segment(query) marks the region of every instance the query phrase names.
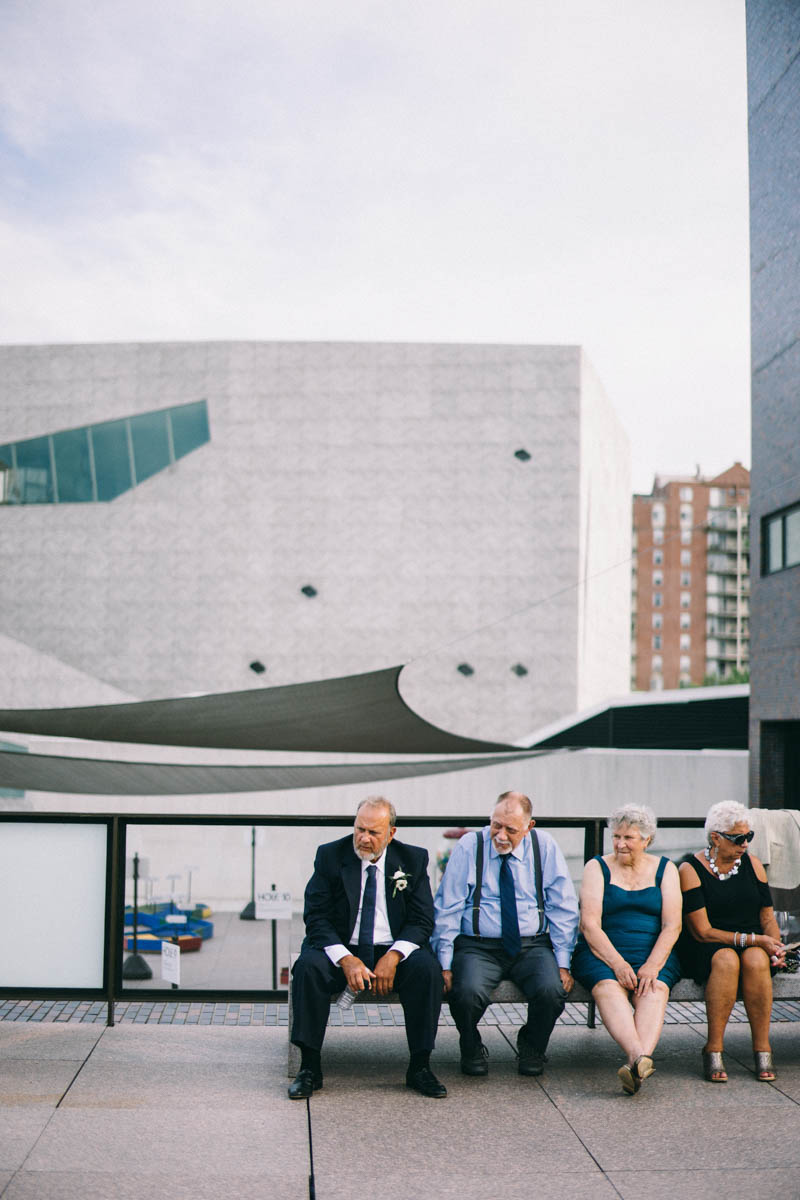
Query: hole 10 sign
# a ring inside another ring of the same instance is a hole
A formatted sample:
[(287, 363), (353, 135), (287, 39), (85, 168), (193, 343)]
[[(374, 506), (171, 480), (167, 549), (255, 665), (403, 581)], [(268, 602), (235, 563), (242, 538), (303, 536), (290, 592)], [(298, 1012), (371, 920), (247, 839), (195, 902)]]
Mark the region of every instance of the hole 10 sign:
[(255, 908), (255, 920), (290, 920), (292, 916), (292, 895), (290, 891), (284, 890), (273, 890), (256, 893)]

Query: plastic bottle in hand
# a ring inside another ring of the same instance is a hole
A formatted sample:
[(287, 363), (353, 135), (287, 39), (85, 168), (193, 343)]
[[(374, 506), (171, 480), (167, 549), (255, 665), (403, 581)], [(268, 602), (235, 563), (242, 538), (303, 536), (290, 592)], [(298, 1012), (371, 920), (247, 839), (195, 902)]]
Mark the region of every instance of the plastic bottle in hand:
[[(337, 1004), (340, 1009), (345, 1010), (351, 1008), (354, 1002), (359, 996), (365, 994), (362, 992), (354, 991), (348, 985), (338, 998)], [(369, 980), (365, 980), (365, 992), (370, 990), (370, 985)]]

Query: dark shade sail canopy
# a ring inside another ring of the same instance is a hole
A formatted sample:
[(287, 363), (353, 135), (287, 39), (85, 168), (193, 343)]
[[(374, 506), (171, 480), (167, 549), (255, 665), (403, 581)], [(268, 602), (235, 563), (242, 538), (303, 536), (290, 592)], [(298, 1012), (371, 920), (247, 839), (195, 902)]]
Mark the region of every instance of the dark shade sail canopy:
[(541, 738), (534, 738), (530, 744), (540, 749), (603, 747), (621, 749), (653, 749), (700, 750), (707, 749), (748, 750), (749, 685), (729, 685), (715, 688), (689, 688), (659, 693), (636, 693), (550, 727)]
[(9, 732), (112, 742), (222, 749), (401, 754), (462, 754), (513, 751), (519, 747), (463, 737), (439, 729), (414, 713), (404, 702), (397, 686), (402, 666), (373, 672), (319, 681), (228, 693), (75, 708), (0, 710), (0, 729)]
[(225, 794), (350, 785), (454, 772), (526, 759), (548, 752), (530, 751), (508, 755), (461, 759), (373, 763), (241, 766), (155, 763), (92, 759), (0, 751), (0, 787), (26, 790), (91, 795), (146, 796)]

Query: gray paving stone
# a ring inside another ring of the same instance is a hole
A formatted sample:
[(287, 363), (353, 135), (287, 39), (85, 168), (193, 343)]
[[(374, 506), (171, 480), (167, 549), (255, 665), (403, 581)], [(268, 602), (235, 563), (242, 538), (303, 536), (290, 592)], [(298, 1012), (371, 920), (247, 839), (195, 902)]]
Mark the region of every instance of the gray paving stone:
[(270, 1070), (265, 1063), (254, 1057), (245, 1061), (195, 1060), (188, 1062), (172, 1058), (154, 1059), (151, 1055), (149, 1060), (127, 1061), (123, 1070), (119, 1061), (89, 1061), (66, 1096), (62, 1107), (66, 1109), (123, 1108), (138, 1110), (160, 1108), (203, 1113), (208, 1106), (223, 1107), (229, 1112), (242, 1110), (254, 1112), (267, 1106), (275, 1092), (275, 1066)]
[(798, 1107), (788, 1099), (781, 1105), (769, 1105), (755, 1109), (746, 1102), (721, 1108), (701, 1104), (688, 1110), (678, 1103), (666, 1111), (647, 1104), (625, 1104), (622, 1099), (616, 1106), (596, 1104), (565, 1110), (571, 1125), (605, 1173), (638, 1169), (657, 1162), (663, 1171), (687, 1172), (717, 1170), (721, 1182), (734, 1170), (800, 1166), (800, 1146), (797, 1139)]
[(792, 1200), (799, 1195), (797, 1169), (775, 1168), (737, 1169), (717, 1170), (654, 1171), (646, 1170), (610, 1172), (608, 1177), (623, 1200), (674, 1200), (678, 1196), (683, 1200), (707, 1200), (710, 1196), (722, 1194), (729, 1200)]
[(48, 1059), (73, 1060), (80, 1063), (98, 1042), (103, 1032), (102, 1028), (88, 1028), (79, 1025), (57, 1024), (41, 1025), (0, 1023), (0, 1062), (10, 1059), (33, 1059), (37, 1061)]
[(174, 1171), (183, 1163), (193, 1177), (207, 1175), (263, 1175), (268, 1164), (271, 1174), (291, 1176), (307, 1155), (306, 1106), (291, 1104), (283, 1095), (259, 1107), (258, 1111), (232, 1110), (207, 1104), (200, 1114), (197, 1109), (140, 1108), (133, 1119), (129, 1109), (108, 1110), (98, 1106), (90, 1109), (60, 1108), (53, 1115), (25, 1162), (26, 1170), (88, 1173), (116, 1171), (121, 1175), (146, 1173), (154, 1176), (156, 1163)]
[(45, 1105), (0, 1108), (0, 1171), (13, 1172), (21, 1167), (53, 1114), (53, 1106)]
[(185, 1200), (220, 1200), (224, 1197), (234, 1197), (238, 1200), (262, 1200), (269, 1195), (283, 1200), (308, 1200), (307, 1167), (281, 1163), (279, 1172), (271, 1172), (265, 1167), (262, 1172), (249, 1175), (233, 1173), (194, 1173), (188, 1165), (179, 1172), (165, 1163), (162, 1170), (132, 1171), (20, 1171), (3, 1195), (3, 1200), (88, 1200)]
[(38, 1061), (29, 1057), (21, 1058), (0, 1058), (0, 1109), (25, 1105), (57, 1105), (81, 1065), (80, 1060), (65, 1061), (49, 1059)]

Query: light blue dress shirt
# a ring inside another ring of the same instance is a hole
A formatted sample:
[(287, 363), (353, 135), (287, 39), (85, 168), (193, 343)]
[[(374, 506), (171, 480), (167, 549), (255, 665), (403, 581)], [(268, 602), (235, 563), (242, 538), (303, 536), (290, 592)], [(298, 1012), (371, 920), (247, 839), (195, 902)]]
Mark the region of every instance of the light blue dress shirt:
[[(478, 835), (484, 838), (484, 871), (481, 897), (479, 931), (481, 936), (499, 938), (501, 934), (499, 879), (501, 857), (490, 838), (488, 826), (478, 833), (465, 834), (455, 845), (434, 899), (435, 925), (431, 943), (443, 970), (451, 970), (454, 942), (458, 934), (474, 935), (472, 905), (475, 888), (476, 849)], [(577, 935), (579, 916), (577, 897), (561, 850), (549, 833), (537, 831), (541, 851), (545, 917), (545, 930), (549, 933), (558, 966), (568, 969)], [(515, 883), (515, 892), (521, 936), (535, 935), (539, 930), (534, 861), (529, 833), (511, 853), (513, 860), (510, 864)]]

